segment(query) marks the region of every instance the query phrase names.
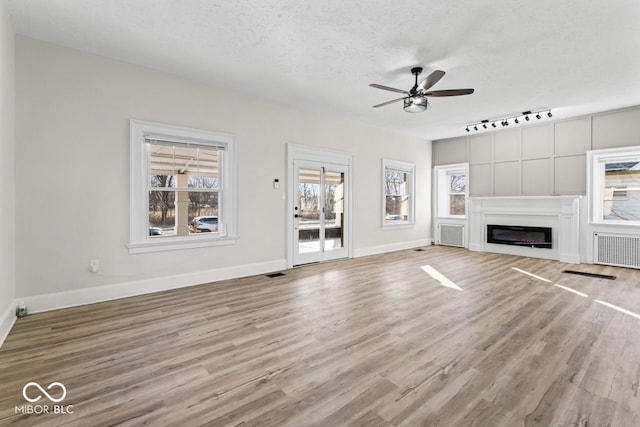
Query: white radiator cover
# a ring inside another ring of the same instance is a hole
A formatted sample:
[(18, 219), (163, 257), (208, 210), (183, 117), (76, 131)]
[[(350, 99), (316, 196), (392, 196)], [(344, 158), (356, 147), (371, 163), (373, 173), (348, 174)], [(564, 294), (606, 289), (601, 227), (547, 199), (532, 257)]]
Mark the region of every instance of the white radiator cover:
[(594, 263), (598, 264), (602, 264), (640, 269), (640, 236), (605, 233), (594, 233)]
[(465, 247), (464, 236), (464, 225), (452, 224), (441, 224), (438, 226), (439, 230), (439, 244), (444, 245), (460, 247)]

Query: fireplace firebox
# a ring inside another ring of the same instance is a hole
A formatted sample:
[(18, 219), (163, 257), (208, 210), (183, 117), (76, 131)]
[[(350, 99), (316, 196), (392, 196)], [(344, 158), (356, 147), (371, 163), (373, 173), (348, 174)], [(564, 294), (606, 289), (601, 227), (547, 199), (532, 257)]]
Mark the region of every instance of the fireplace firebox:
[(487, 243), (523, 246), (537, 248), (552, 248), (552, 228), (546, 227), (512, 226), (504, 225), (487, 225)]

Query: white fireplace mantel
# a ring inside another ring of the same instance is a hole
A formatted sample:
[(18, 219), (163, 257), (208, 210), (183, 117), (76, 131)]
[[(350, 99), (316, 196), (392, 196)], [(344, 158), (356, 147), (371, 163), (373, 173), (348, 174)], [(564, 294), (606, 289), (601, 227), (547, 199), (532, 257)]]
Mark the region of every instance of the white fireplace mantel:
[[(506, 196), (502, 197), (470, 197), (468, 201), (469, 223), (469, 250), (502, 253), (516, 255), (552, 259), (572, 263), (580, 263), (579, 226), (581, 196)], [(486, 229), (489, 224), (518, 226), (547, 227), (552, 227), (552, 249), (547, 249), (495, 244), (486, 242)]]

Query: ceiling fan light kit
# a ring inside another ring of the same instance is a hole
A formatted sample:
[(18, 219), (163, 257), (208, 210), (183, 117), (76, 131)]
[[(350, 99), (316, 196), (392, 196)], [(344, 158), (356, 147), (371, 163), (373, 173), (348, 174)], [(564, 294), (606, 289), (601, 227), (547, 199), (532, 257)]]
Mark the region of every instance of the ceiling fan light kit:
[(542, 109), (544, 110), (532, 111), (525, 111), (520, 114), (511, 117), (499, 119), (489, 120), (483, 120), (477, 123), (466, 125), (465, 130), (466, 132), (470, 132), (471, 128), (477, 131), (478, 129), (478, 125), (482, 125), (482, 128), (487, 129), (487, 125), (490, 121), (492, 127), (495, 128), (497, 127), (496, 123), (500, 123), (501, 126), (506, 127), (510, 125), (509, 120), (513, 120), (513, 123), (517, 125), (521, 122), (520, 118), (524, 118), (525, 122), (530, 122), (530, 115), (535, 115), (534, 117), (539, 120), (542, 118), (541, 113), (546, 113), (547, 117), (551, 118), (554, 115), (551, 113), (551, 109)]
[(423, 71), (422, 67), (413, 67), (410, 72), (415, 76), (415, 85), (408, 91), (377, 84), (370, 84), (371, 87), (388, 91), (405, 94), (406, 96), (379, 104), (374, 106), (374, 108), (388, 105), (402, 100), (404, 103), (404, 111), (412, 113), (416, 113), (425, 111), (429, 105), (427, 98), (431, 96), (436, 97), (441, 97), (465, 95), (472, 94), (475, 89), (454, 89), (434, 91), (428, 91), (433, 86), (445, 75), (445, 71), (437, 70), (434, 71), (418, 84), (418, 77)]
[(408, 97), (404, 99), (404, 109), (406, 112), (415, 113), (421, 112), (426, 110), (428, 106), (427, 98), (423, 96), (414, 96), (412, 97)]

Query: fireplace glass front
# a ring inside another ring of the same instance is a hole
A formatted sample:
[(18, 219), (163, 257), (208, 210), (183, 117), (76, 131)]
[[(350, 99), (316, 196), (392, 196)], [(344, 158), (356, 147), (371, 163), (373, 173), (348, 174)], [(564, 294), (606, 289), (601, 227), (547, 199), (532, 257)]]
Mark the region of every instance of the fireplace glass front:
[(545, 227), (512, 226), (504, 225), (487, 225), (487, 243), (511, 245), (539, 248), (552, 248), (552, 228)]

